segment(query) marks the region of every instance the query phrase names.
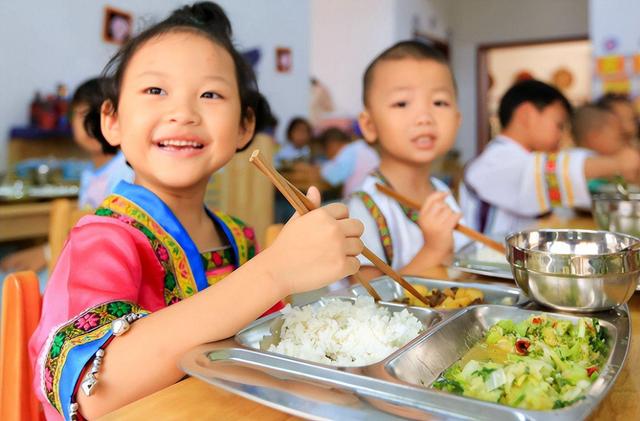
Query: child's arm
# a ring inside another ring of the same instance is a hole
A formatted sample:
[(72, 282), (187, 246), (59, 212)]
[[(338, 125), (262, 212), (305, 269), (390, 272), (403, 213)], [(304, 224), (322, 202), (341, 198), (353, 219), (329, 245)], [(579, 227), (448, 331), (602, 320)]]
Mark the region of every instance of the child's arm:
[(399, 272), (403, 274), (414, 275), (422, 273), (426, 270), (446, 263), (451, 256), (454, 244), (453, 233), (455, 227), (462, 217), (460, 213), (454, 212), (451, 208), (445, 201), (450, 192), (434, 192), (428, 196), (421, 208), (418, 223), (423, 233), (424, 239), (424, 245), (412, 260), (404, 267)]
[(621, 175), (627, 180), (631, 182), (638, 182), (640, 171), (640, 154), (635, 148), (627, 147), (615, 154), (610, 156), (595, 155), (590, 157), (585, 160), (584, 169), (586, 179), (609, 177), (616, 175)]
[(77, 394), (80, 411), (85, 417), (91, 418), (99, 416), (176, 382), (184, 375), (177, 366), (178, 360), (184, 352), (196, 345), (229, 337), (256, 318), (280, 299), (289, 294), (314, 289), (356, 272), (359, 266), (356, 256), (362, 251), (362, 243), (359, 238), (362, 232), (362, 223), (348, 218), (347, 207), (337, 204), (332, 204), (289, 222), (273, 245), (218, 283), (187, 299), (158, 311), (135, 322), (129, 332), (113, 340), (107, 347), (94, 395), (86, 396), (81, 392)]
[[(418, 224), (423, 232), (425, 244), (407, 265), (399, 269), (400, 274), (415, 275), (423, 273), (427, 270), (446, 263), (453, 250), (453, 231), (461, 217), (461, 214), (454, 212), (445, 201), (450, 192), (435, 192), (427, 197), (421, 209)], [(366, 245), (379, 256), (384, 256), (380, 240), (367, 235), (367, 231), (375, 233), (375, 226), (367, 223), (371, 218), (365, 213), (365, 233), (362, 237)], [(368, 262), (361, 257), (361, 267), (359, 274), (368, 281), (374, 278), (384, 275), (380, 270), (367, 264)], [(350, 209), (354, 209), (354, 205), (350, 205)]]

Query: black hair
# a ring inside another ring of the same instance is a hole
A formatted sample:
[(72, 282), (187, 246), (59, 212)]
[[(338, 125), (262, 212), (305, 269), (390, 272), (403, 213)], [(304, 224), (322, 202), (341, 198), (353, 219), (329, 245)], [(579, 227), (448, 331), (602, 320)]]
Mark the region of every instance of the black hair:
[(307, 119), (298, 116), (291, 119), (288, 125), (286, 133), (287, 135), (287, 139), (291, 140), (291, 134), (296, 126), (300, 124), (301, 124), (305, 125), (311, 136), (313, 135), (313, 131), (312, 127), (310, 123)]
[(567, 112), (570, 117), (573, 112), (573, 108), (567, 99), (559, 90), (552, 86), (540, 81), (531, 79), (519, 82), (510, 87), (502, 98), (500, 102), (498, 113), (500, 123), (503, 128), (507, 127), (512, 120), (514, 111), (522, 104), (528, 102), (532, 104), (540, 111), (556, 102), (560, 102)]
[(83, 121), (83, 125), (88, 134), (100, 143), (104, 154), (114, 155), (118, 152), (119, 148), (115, 146), (110, 145), (105, 138), (100, 128), (100, 112), (101, 106), (105, 98), (103, 91), (104, 78), (93, 78), (84, 82), (77, 88), (72, 97), (70, 107), (71, 113), (78, 106), (83, 104), (88, 106), (88, 111)]
[(601, 97), (595, 104), (599, 106), (607, 109), (613, 111), (613, 106), (617, 103), (626, 103), (632, 105), (631, 101), (627, 95), (616, 93), (607, 93)]
[(588, 134), (605, 126), (608, 118), (615, 118), (613, 111), (597, 104), (587, 104), (576, 109), (573, 115), (571, 127), (571, 130), (574, 142), (578, 145), (583, 145)]
[[(104, 74), (109, 77), (109, 83), (105, 85), (105, 97), (112, 105), (111, 113), (117, 111), (121, 87), (125, 71), (131, 59), (141, 46), (150, 40), (160, 35), (175, 32), (191, 32), (204, 36), (226, 50), (233, 58), (241, 105), (241, 123), (253, 114), (255, 121), (255, 129), (254, 134), (264, 129), (271, 116), (269, 104), (264, 97), (259, 93), (255, 75), (251, 67), (233, 45), (231, 24), (223, 9), (218, 5), (212, 2), (199, 2), (175, 10), (164, 20), (150, 27), (131, 39), (113, 56), (105, 67)], [(242, 150), (249, 146), (249, 141), (246, 146)]]
[(331, 139), (333, 140), (337, 140), (343, 143), (350, 143), (352, 139), (347, 133), (340, 129), (336, 127), (330, 127), (323, 131), (318, 138), (320, 143), (325, 144)]
[(380, 62), (390, 60), (399, 60), (407, 58), (411, 58), (423, 60), (431, 60), (444, 65), (449, 69), (455, 90), (457, 93), (457, 88), (455, 79), (449, 63), (443, 53), (434, 47), (419, 41), (411, 40), (399, 42), (388, 48), (378, 55), (368, 66), (365, 71), (363, 78), (363, 103), (367, 105), (368, 91), (373, 79), (373, 75), (375, 68)]

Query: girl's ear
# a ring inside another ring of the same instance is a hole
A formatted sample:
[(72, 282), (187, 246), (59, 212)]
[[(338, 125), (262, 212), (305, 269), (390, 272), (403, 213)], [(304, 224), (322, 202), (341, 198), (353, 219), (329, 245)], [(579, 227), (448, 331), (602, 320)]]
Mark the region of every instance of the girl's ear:
[(378, 135), (377, 130), (369, 111), (366, 109), (360, 113), (358, 120), (360, 128), (364, 138), (369, 144), (373, 144), (377, 141)]
[(252, 108), (248, 108), (245, 118), (241, 122), (239, 129), (239, 134), (237, 144), (237, 149), (241, 149), (245, 147), (253, 137), (255, 132), (256, 122), (256, 118), (254, 110)]
[(111, 101), (107, 100), (103, 102), (101, 109), (101, 130), (108, 143), (113, 146), (119, 146), (121, 143), (121, 135), (118, 116)]

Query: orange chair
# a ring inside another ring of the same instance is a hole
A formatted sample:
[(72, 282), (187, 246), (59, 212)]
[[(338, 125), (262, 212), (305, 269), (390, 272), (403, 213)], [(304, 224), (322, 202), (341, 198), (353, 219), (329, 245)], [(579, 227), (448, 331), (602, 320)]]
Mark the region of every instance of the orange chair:
[(33, 369), (28, 358), (28, 342), (38, 323), (41, 312), (41, 298), (38, 279), (34, 272), (29, 271), (10, 274), (4, 279), (2, 298), (2, 310), (0, 332), (0, 420), (6, 421), (33, 420), (44, 420), (44, 415), (40, 404), (36, 397), (32, 387), (33, 377)]

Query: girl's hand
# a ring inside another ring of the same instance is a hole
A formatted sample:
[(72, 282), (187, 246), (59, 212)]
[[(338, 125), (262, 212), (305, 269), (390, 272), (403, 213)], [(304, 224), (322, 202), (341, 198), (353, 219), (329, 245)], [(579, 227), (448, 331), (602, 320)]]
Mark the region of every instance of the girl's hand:
[(442, 264), (445, 260), (449, 258), (453, 251), (453, 230), (461, 218), (461, 214), (454, 212), (445, 201), (449, 193), (445, 192), (434, 192), (427, 197), (420, 210), (418, 223), (423, 233), (425, 243), (424, 248), (430, 252), (434, 258)]
[[(294, 216), (285, 226), (272, 245), (260, 254), (268, 254), (269, 271), (274, 279), (281, 285), (286, 295), (307, 291), (319, 288), (357, 272), (360, 266), (357, 256), (363, 250), (363, 244), (359, 237), (363, 234), (364, 226), (360, 221), (348, 218), (348, 209), (344, 204), (333, 203), (300, 216)], [(313, 186), (306, 195), (318, 206), (320, 202), (320, 194)]]

